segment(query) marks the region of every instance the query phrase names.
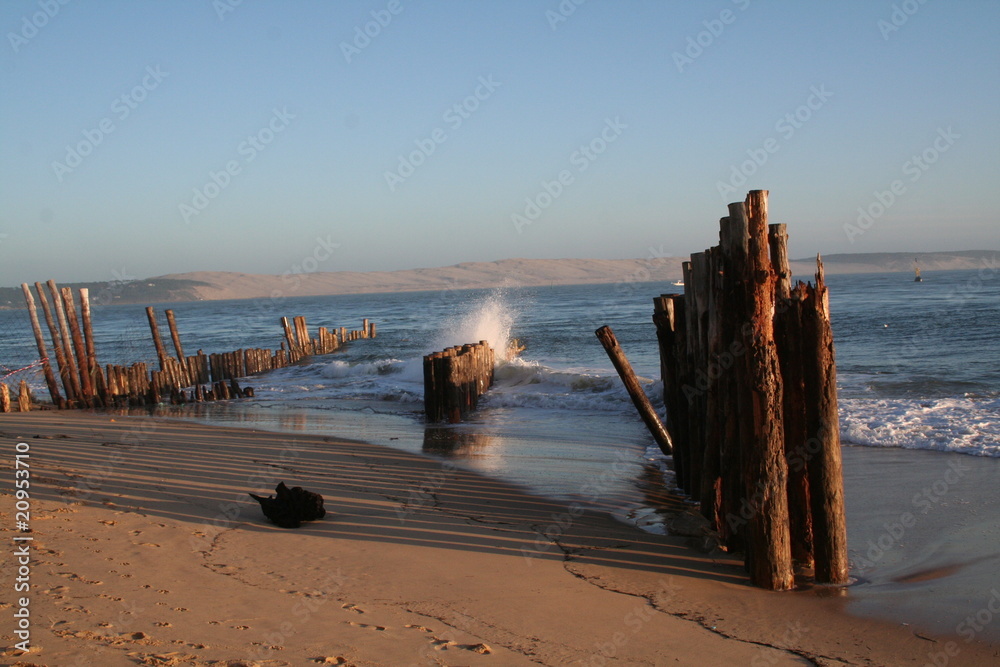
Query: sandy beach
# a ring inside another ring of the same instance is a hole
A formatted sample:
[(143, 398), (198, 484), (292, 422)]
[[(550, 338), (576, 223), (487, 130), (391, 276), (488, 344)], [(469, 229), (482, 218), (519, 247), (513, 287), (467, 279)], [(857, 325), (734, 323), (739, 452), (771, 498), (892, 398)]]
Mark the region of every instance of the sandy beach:
[[(3, 664), (28, 665), (562, 665), (853, 665), (996, 664), (1000, 647), (981, 634), (971, 638), (928, 633), (914, 626), (849, 615), (837, 591), (765, 592), (748, 587), (740, 562), (704, 549), (705, 539), (648, 535), (599, 514), (530, 495), (522, 489), (418, 455), (329, 437), (267, 433), (146, 418), (75, 412), (5, 414), (0, 423), (4, 451), (2, 512), (4, 537)], [(268, 524), (246, 492), (268, 493), (280, 480), (321, 493), (326, 498), (327, 517), (291, 531)], [(16, 532), (12, 493), (16, 443), (27, 443), (30, 466), (30, 533)], [(30, 535), (30, 593), (11, 593), (18, 570), (13, 537)], [(29, 595), (30, 653), (15, 650), (19, 596)]]

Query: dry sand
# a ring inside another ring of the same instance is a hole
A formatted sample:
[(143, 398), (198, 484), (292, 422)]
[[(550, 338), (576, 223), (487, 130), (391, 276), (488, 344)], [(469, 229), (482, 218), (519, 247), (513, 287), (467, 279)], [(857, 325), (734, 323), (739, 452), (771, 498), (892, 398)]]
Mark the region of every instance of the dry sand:
[[(14, 565), (14, 505), (11, 495), (15, 443), (29, 444), (31, 480), (30, 654), (8, 648), (0, 657), (4, 664), (69, 665), (594, 665), (927, 665), (996, 664), (998, 647), (954, 638), (957, 656), (947, 656), (948, 637), (917, 634), (911, 627), (846, 615), (841, 597), (809, 591), (770, 593), (749, 588), (739, 563), (694, 549), (692, 539), (645, 534), (605, 517), (532, 496), (519, 488), (413, 454), (333, 438), (267, 433), (85, 412), (39, 412), (0, 417), (3, 466), (4, 596), (0, 627), (6, 648), (14, 645)], [(329, 515), (292, 531), (267, 524), (246, 491), (268, 492), (280, 479), (324, 494)]]

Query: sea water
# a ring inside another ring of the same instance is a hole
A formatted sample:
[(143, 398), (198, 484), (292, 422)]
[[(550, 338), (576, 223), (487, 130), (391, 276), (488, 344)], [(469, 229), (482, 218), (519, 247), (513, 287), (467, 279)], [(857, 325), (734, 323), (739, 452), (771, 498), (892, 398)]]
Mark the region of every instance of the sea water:
[[(159, 415), (281, 432), (307, 432), (360, 440), (422, 453), (519, 484), (537, 493), (585, 504), (652, 531), (660, 530), (654, 498), (673, 484), (669, 465), (642, 424), (593, 330), (610, 324), (658, 411), (664, 409), (651, 298), (680, 289), (668, 283), (621, 283), (605, 285), (532, 287), (501, 286), (494, 289), (180, 303), (157, 306), (174, 309), (186, 354), (281, 345), (280, 317), (305, 316), (312, 332), (319, 326), (358, 328), (365, 317), (377, 323), (378, 337), (351, 342), (338, 352), (242, 381), (256, 390), (254, 399), (158, 408)], [(849, 445), (932, 450), (1000, 458), (1000, 265), (985, 265), (977, 271), (926, 272), (919, 284), (906, 274), (828, 275), (837, 358), (842, 441)], [(495, 387), (481, 399), (480, 409), (461, 424), (426, 424), (423, 415), (422, 355), (445, 347), (487, 339), (498, 353)], [(124, 305), (94, 306), (96, 348), (101, 363), (157, 362), (143, 306)], [(0, 311), (0, 360), (10, 373), (38, 361), (25, 311)], [(7, 382), (26, 377), (41, 396), (47, 395), (38, 366), (12, 374)], [(505, 352), (515, 338), (526, 348), (506, 359)]]

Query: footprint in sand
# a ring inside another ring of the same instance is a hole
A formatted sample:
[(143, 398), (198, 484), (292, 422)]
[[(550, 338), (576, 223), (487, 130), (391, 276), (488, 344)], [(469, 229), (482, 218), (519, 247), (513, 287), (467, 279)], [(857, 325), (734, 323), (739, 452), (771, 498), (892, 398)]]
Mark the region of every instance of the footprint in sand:
[(172, 623), (164, 621), (162, 622), (156, 622), (153, 624), (159, 627), (172, 627)]
[(160, 544), (144, 542), (142, 543), (138, 543), (138, 546), (154, 547), (158, 548), (162, 546)]
[(440, 639), (436, 637), (432, 637), (431, 645), (434, 649), (439, 651), (453, 649), (465, 650), (484, 655), (491, 654), (492, 650), (489, 646), (483, 643), (471, 644), (459, 644), (455, 641), (444, 639)]
[(250, 629), (250, 626), (242, 625), (239, 625), (235, 626), (230, 626), (234, 629), (241, 630), (246, 630)]
[(174, 611), (181, 612), (185, 612), (190, 611), (186, 608), (182, 607), (178, 607), (174, 608)]
[(352, 622), (346, 622), (349, 624), (356, 627), (378, 631), (385, 631), (387, 627), (383, 626), (369, 624)]
[(342, 604), (342, 608), (346, 610), (361, 614), (366, 613), (361, 609), (356, 606), (358, 605), (351, 604)]
[(313, 663), (329, 665), (346, 665), (348, 661), (344, 658), (339, 656), (324, 656), (310, 659)]
[(58, 575), (65, 577), (73, 581), (78, 581), (82, 583), (94, 585), (100, 585), (104, 583), (102, 581), (94, 580), (88, 580), (75, 573), (67, 572), (59, 572)]
[(100, 523), (107, 526), (113, 526), (117, 525), (117, 522), (113, 520), (102, 520), (98, 522)]
[(411, 629), (415, 629), (422, 632), (429, 633), (433, 632), (432, 630), (423, 626), (409, 624), (404, 627)]

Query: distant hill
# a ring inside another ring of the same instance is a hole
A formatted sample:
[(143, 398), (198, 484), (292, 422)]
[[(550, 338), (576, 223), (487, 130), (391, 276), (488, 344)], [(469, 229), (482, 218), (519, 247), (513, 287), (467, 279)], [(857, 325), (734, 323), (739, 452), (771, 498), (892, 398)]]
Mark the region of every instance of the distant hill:
[[(463, 263), (447, 267), (379, 272), (328, 272), (304, 274), (275, 275), (228, 272), (198, 272), (168, 275), (126, 282), (62, 284), (74, 288), (88, 287), (95, 305), (256, 298), (275, 296), (307, 296), (431, 290), (487, 288), (503, 285), (528, 286), (676, 281), (682, 277), (681, 263), (688, 257), (662, 257), (647, 259), (605, 260), (591, 259), (509, 259), (490, 262)], [(915, 259), (922, 271), (973, 269), (987, 267), (1000, 268), (1000, 251), (960, 251), (936, 253), (892, 253), (833, 254), (822, 257), (827, 274), (912, 271)], [(20, 288), (0, 288), (0, 308), (23, 308), (24, 298)], [(815, 258), (792, 261), (792, 272), (797, 277), (809, 278), (815, 271)]]
[[(74, 283), (59, 284), (58, 287), (72, 287), (75, 293), (78, 288), (87, 288), (90, 292), (90, 298), (93, 305), (109, 305), (115, 303), (147, 303), (190, 301), (199, 299), (197, 290), (211, 287), (206, 283), (185, 279), (150, 278), (142, 280)], [(24, 293), (20, 287), (12, 288), (0, 288), (0, 308), (25, 308)], [(46, 288), (46, 296), (51, 302), (51, 295)]]

